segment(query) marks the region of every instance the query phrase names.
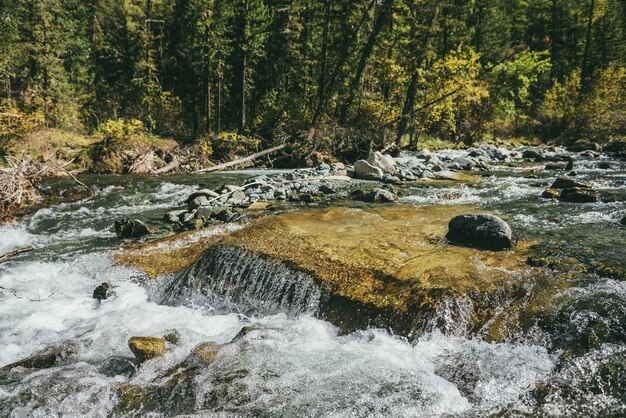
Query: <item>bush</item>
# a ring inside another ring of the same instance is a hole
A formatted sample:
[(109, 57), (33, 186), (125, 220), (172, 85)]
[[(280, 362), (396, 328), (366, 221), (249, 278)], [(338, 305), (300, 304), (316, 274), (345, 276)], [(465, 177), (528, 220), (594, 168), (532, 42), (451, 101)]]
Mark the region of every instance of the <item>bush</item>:
[(243, 135), (233, 132), (221, 132), (211, 138), (210, 144), (206, 144), (206, 140), (203, 141), (206, 153), (210, 151), (213, 156), (219, 159), (232, 160), (241, 156), (257, 151), (262, 141), (256, 137)]

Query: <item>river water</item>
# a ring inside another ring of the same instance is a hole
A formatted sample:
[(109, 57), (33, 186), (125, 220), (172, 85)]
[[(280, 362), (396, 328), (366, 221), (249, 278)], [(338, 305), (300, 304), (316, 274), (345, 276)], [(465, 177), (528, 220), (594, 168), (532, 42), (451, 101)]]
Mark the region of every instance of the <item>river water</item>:
[[(519, 318), (506, 338), (495, 344), (483, 336), (430, 331), (412, 342), (375, 328), (343, 336), (332, 324), (306, 315), (288, 316), (280, 312), (255, 318), (209, 306), (163, 306), (152, 301), (144, 285), (144, 273), (113, 263), (112, 250), (120, 246), (111, 226), (118, 217), (131, 216), (151, 222), (199, 187), (215, 187), (224, 183), (235, 184), (260, 172), (245, 172), (160, 178), (107, 176), (82, 178), (83, 182), (100, 185), (100, 192), (85, 200), (40, 210), (29, 219), (0, 227), (0, 254), (33, 244), (38, 250), (0, 263), (0, 354), (0, 368), (47, 347), (67, 341), (80, 341), (81, 349), (72, 361), (50, 369), (21, 371), (0, 379), (0, 416), (156, 416), (188, 413), (199, 416), (408, 416), (619, 416), (626, 413), (626, 287), (624, 279), (626, 231), (618, 222), (626, 213), (624, 202), (584, 204), (559, 203), (538, 198), (556, 174), (536, 170), (536, 164), (516, 167), (502, 166), (485, 175), (484, 181), (464, 184), (425, 183), (403, 186), (401, 203), (419, 206), (467, 204), (504, 214), (518, 235), (568, 262), (581, 262), (590, 272), (569, 277), (568, 285), (550, 294), (542, 312), (517, 310)], [(255, 323), (259, 330), (224, 347), (214, 364), (194, 378), (193, 393), (175, 395), (186, 398), (184, 409), (176, 399), (162, 399), (162, 404), (129, 411), (120, 409), (119, 385), (148, 385), (161, 373), (184, 359), (193, 347), (202, 342), (230, 343), (244, 326)], [(134, 375), (110, 373), (111, 358), (132, 357), (126, 342), (131, 335), (160, 336), (173, 329), (179, 331), (181, 343), (163, 357), (144, 364)], [(615, 171), (597, 170), (597, 161), (584, 161), (577, 166), (578, 178), (602, 190), (625, 196), (626, 167), (614, 161)], [(99, 304), (92, 297), (93, 288), (105, 281), (114, 282), (116, 296)]]

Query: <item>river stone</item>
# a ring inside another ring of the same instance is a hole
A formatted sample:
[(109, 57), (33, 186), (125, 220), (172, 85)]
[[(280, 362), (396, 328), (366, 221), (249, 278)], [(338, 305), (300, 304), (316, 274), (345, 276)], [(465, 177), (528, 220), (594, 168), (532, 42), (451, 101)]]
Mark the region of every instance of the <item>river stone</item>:
[(523, 151), (522, 158), (527, 159), (531, 159), (537, 162), (544, 161), (545, 161), (545, 157), (543, 153), (538, 150), (530, 149)]
[(612, 170), (613, 168), (612, 164), (609, 162), (607, 161), (603, 161), (598, 163), (598, 168), (604, 170)]
[(378, 167), (371, 165), (368, 161), (364, 160), (357, 160), (354, 165), (354, 169), (355, 177), (361, 179), (372, 179), (373, 176), (375, 180), (383, 178), (383, 171)]
[(414, 338), (427, 326), (446, 301), (471, 299), (470, 326), (482, 324), (490, 318), (499, 303), (520, 290), (519, 273), (526, 270), (527, 244), (519, 243), (517, 251), (481, 252), (471, 248), (447, 245), (441, 238), (445, 235), (449, 219), (460, 211), (472, 213), (470, 208), (447, 205), (419, 208), (412, 206), (395, 205), (359, 209), (339, 207), (303, 210), (255, 220), (248, 226), (229, 235), (207, 248), (198, 261), (185, 270), (171, 285), (162, 303), (174, 303), (178, 300), (204, 300), (208, 297), (232, 301), (245, 313), (303, 312), (325, 319), (347, 332), (372, 326), (390, 328), (397, 334)]
[(23, 367), (29, 369), (47, 369), (63, 363), (69, 358), (77, 354), (80, 348), (80, 343), (77, 341), (70, 340), (48, 347), (29, 356), (23, 359), (0, 368), (0, 377), (7, 374), (13, 369), (17, 367)]
[(194, 210), (200, 207), (204, 206), (208, 206), (211, 204), (210, 203), (209, 199), (205, 196), (198, 196), (189, 202), (189, 206), (188, 206), (190, 210)]
[(393, 202), (397, 200), (399, 197), (392, 192), (388, 190), (378, 188), (372, 191), (363, 194), (357, 195), (357, 199), (365, 202), (374, 203), (384, 203)]
[(134, 336), (129, 339), (128, 344), (129, 347), (139, 362), (143, 362), (158, 357), (162, 356), (168, 351), (165, 340), (166, 339), (148, 336)]
[(478, 214), (476, 215), (460, 215), (452, 219), (449, 224), (449, 229), (446, 238), (449, 242), (483, 249), (494, 250), (512, 249), (515, 245), (515, 241), (512, 230), (508, 224), (497, 216), (486, 214)]
[(164, 222), (176, 223), (179, 222), (184, 221), (184, 214), (188, 213), (187, 212), (186, 210), (173, 210), (175, 211), (170, 211), (165, 214), (164, 217)]
[(558, 199), (560, 196), (560, 191), (556, 189), (550, 188), (544, 191), (541, 196), (544, 198), (549, 199)]
[(476, 162), (471, 159), (466, 157), (458, 157), (453, 160), (453, 164), (456, 164), (460, 169), (465, 170), (470, 170), (476, 166)]
[(621, 221), (620, 221), (622, 225), (625, 225), (626, 227), (626, 216), (622, 217)]
[(188, 204), (198, 197), (203, 196), (207, 198), (207, 199), (211, 199), (219, 197), (218, 193), (209, 189), (201, 189), (194, 192), (187, 198), (186, 203)]
[(372, 166), (377, 167), (381, 169), (383, 173), (388, 173), (393, 174), (396, 170), (396, 164), (393, 158), (389, 155), (383, 154), (378, 151), (376, 151), (367, 158), (367, 162)]
[(558, 177), (550, 187), (551, 188), (556, 189), (579, 188), (591, 189), (591, 186), (589, 185), (575, 180), (564, 176), (560, 176), (562, 177)]
[(563, 189), (560, 195), (560, 199), (563, 201), (577, 203), (593, 203), (598, 201), (598, 197), (596, 192), (592, 190), (588, 189), (576, 188), (567, 188)]
[(103, 364), (98, 368), (98, 372), (106, 376), (110, 377), (123, 376), (127, 378), (134, 376), (138, 369), (139, 363), (136, 358), (120, 356), (114, 356), (105, 360)]
[(125, 218), (116, 221), (114, 225), (117, 236), (121, 239), (124, 238), (138, 238), (147, 235), (151, 234), (152, 232), (142, 221), (138, 220), (132, 220)]
[(92, 295), (93, 298), (98, 300), (99, 301), (104, 300), (111, 296), (113, 293), (112, 289), (113, 287), (110, 283), (106, 282), (105, 282), (100, 285), (94, 289), (93, 296)]
[(567, 168), (567, 164), (563, 163), (548, 163), (545, 167), (544, 169), (547, 170), (566, 170)]
[(226, 202), (232, 205), (237, 205), (241, 204), (245, 201), (246, 197), (245, 193), (244, 192), (240, 190), (235, 190), (230, 196)]

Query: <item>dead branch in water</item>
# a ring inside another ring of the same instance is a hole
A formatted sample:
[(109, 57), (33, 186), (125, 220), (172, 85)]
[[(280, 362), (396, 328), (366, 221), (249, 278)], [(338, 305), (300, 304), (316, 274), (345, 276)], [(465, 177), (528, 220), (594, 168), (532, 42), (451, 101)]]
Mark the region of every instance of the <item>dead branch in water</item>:
[(34, 246), (30, 246), (23, 248), (19, 249), (0, 255), (0, 262), (21, 254), (33, 251), (36, 249)]
[(254, 160), (265, 155), (267, 155), (283, 149), (288, 145), (286, 144), (282, 144), (250, 155), (242, 158), (225, 163), (214, 166), (196, 171), (196, 173), (200, 173), (218, 171), (231, 167), (246, 163)]

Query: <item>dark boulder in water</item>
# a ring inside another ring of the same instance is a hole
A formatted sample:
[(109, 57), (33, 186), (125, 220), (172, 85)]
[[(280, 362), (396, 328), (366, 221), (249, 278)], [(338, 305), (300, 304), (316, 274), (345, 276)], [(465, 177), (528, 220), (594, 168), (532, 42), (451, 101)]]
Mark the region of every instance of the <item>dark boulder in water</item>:
[(395, 201), (398, 199), (398, 196), (392, 192), (388, 190), (378, 188), (374, 190), (367, 193), (360, 192), (355, 196), (356, 200), (372, 203), (387, 203)]
[(538, 150), (532, 149), (528, 149), (530, 150), (525, 150), (521, 156), (525, 159), (529, 159), (533, 160), (537, 162), (545, 161), (545, 157), (543, 153)]
[(92, 295), (93, 298), (98, 300), (99, 301), (104, 300), (111, 296), (113, 292), (112, 291), (113, 286), (109, 283), (105, 282), (100, 285), (94, 289), (93, 296)]
[(623, 218), (622, 216), (621, 223), (622, 225), (626, 225), (626, 216), (624, 216)]
[(550, 188), (557, 189), (582, 188), (580, 189), (591, 189), (590, 185), (572, 179), (565, 176), (561, 176), (556, 179)]
[(564, 163), (549, 163), (545, 166), (545, 170), (566, 170), (568, 166)]
[(148, 227), (142, 222), (138, 220), (132, 220), (125, 218), (116, 221), (114, 225), (116, 233), (119, 238), (138, 238), (152, 233)]
[(541, 197), (548, 199), (558, 199), (560, 196), (560, 192), (556, 189), (550, 188), (548, 189), (547, 189), (543, 192)]
[(60, 344), (49, 347), (37, 352), (26, 358), (0, 368), (0, 377), (6, 374), (16, 367), (21, 367), (29, 369), (47, 369), (63, 363), (70, 357), (78, 353), (80, 347), (78, 341), (67, 341)]
[(567, 188), (561, 191), (560, 200), (567, 202), (580, 203), (592, 203), (598, 201), (598, 197), (596, 192), (590, 189), (576, 188)]
[(512, 230), (508, 224), (497, 216), (486, 214), (478, 214), (476, 215), (461, 215), (452, 219), (449, 224), (449, 229), (446, 238), (449, 242), (483, 249), (494, 250), (512, 249), (515, 245), (515, 241)]

